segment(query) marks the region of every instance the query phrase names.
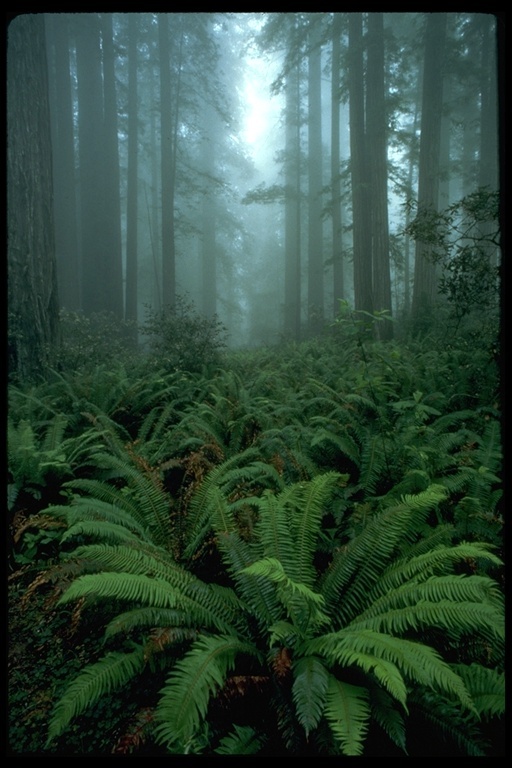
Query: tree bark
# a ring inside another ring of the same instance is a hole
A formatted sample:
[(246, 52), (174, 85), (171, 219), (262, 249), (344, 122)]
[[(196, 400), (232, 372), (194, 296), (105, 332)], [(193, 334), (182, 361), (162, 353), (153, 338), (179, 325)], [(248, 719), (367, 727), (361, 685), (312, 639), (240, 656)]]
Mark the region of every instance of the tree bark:
[(138, 319), (138, 121), (137, 98), (137, 61), (138, 15), (133, 13), (128, 15), (128, 161), (127, 184), (127, 222), (126, 245), (126, 275), (125, 316), (126, 320), (136, 323)]
[(9, 26), (7, 46), (7, 200), (8, 238), (8, 311), (9, 359), (10, 371), (21, 382), (40, 376), (51, 363), (59, 341), (58, 298), (52, 202), (53, 193), (51, 136), (44, 18), (43, 14), (27, 14), (15, 18)]
[(105, 248), (107, 290), (104, 309), (114, 313), (117, 318), (122, 319), (124, 314), (122, 252), (119, 157), (116, 80), (115, 76), (112, 19), (112, 13), (103, 13), (101, 17), (101, 30), (103, 61), (103, 81), (104, 121), (103, 130), (104, 164), (102, 169), (104, 190), (103, 225)]
[(344, 298), (344, 276), (342, 250), (342, 227), (340, 145), (340, 60), (341, 38), (341, 14), (334, 12), (332, 28), (332, 61), (331, 84), (331, 180), (332, 200), (332, 250), (333, 272), (333, 317), (337, 316), (339, 309), (339, 301)]
[(285, 89), (285, 119), (286, 123), (285, 150), (285, 290), (284, 329), (285, 335), (295, 340), (300, 339), (301, 291), (300, 215), (300, 154), (299, 93), (299, 75), (297, 66), (292, 66), (286, 78)]
[(81, 308), (81, 287), (80, 264), (78, 248), (76, 182), (72, 92), (70, 69), (70, 43), (68, 14), (45, 14), (48, 46), (50, 94), (50, 106), (52, 130), (53, 162), (53, 175), (54, 185), (53, 210), (55, 225), (55, 242), (59, 295), (61, 307), (74, 312)]
[[(447, 20), (446, 13), (430, 13), (427, 18), (425, 40), (419, 169), (418, 188), (418, 217), (428, 217), (429, 214), (437, 212), (438, 206), (440, 154), (440, 140), (443, 98), (443, 65)], [(412, 313), (413, 323), (417, 331), (425, 331), (431, 320), (431, 314), (437, 293), (436, 267), (431, 258), (431, 245), (427, 242), (416, 240)]]
[[(392, 307), (389, 247), (388, 193), (387, 166), (387, 143), (388, 135), (386, 113), (384, 65), (384, 28), (382, 12), (371, 12), (368, 16), (368, 55), (367, 78), (367, 138), (369, 169), (373, 275), (373, 311), (387, 310), (391, 315)], [(383, 321), (378, 325), (377, 330), (382, 341), (393, 338), (393, 327), (391, 322)]]
[(354, 309), (373, 313), (371, 240), (370, 233), (370, 212), (368, 196), (368, 188), (365, 124), (364, 93), (362, 14), (358, 12), (349, 13), (349, 89), (350, 157), (352, 188), (353, 227)]
[(308, 226), (308, 320), (309, 330), (313, 335), (319, 333), (323, 327), (324, 313), (323, 235), (322, 210), (322, 136), (321, 109), (321, 31), (318, 19), (313, 18), (310, 22), (308, 62)]

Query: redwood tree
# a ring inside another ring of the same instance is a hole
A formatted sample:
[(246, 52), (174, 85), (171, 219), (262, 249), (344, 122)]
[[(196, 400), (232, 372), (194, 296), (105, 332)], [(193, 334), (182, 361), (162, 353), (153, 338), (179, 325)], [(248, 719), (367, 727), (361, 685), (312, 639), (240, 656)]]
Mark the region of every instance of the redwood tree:
[(51, 203), (53, 194), (51, 139), (44, 15), (38, 14), (27, 14), (15, 18), (9, 26), (7, 46), (7, 191), (9, 362), (11, 373), (23, 381), (40, 374), (50, 364), (59, 339), (57, 278), (52, 207)]

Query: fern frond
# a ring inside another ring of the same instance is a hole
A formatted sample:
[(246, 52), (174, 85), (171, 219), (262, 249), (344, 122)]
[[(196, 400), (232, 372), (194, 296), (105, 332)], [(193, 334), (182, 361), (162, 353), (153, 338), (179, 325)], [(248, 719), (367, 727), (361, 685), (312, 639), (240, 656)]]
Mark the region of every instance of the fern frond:
[(363, 752), (365, 738), (368, 730), (371, 712), (370, 711), (368, 689), (350, 684), (337, 679), (333, 675), (329, 675), (325, 709), (325, 716), (340, 747), (342, 755), (353, 756), (360, 756)]
[(295, 561), (293, 570), (289, 575), (297, 581), (311, 587), (316, 580), (317, 573), (313, 563), (313, 558), (317, 545), (317, 540), (322, 520), (328, 510), (327, 505), (333, 494), (334, 489), (346, 484), (348, 476), (332, 471), (317, 476), (308, 482), (295, 484), (281, 494), (284, 503), (294, 508), (290, 533), (294, 544), (293, 548)]
[(316, 728), (322, 716), (325, 706), (326, 695), (329, 683), (329, 673), (320, 660), (313, 656), (305, 656), (293, 665), (294, 679), (292, 692), (298, 719), (308, 737), (309, 733)]
[(120, 689), (129, 681), (143, 670), (145, 665), (143, 649), (139, 647), (130, 653), (110, 652), (101, 660), (89, 666), (70, 684), (57, 704), (51, 717), (48, 734), (48, 743), (61, 734), (73, 718), (92, 706), (104, 695)]
[(234, 730), (228, 735), (222, 738), (219, 745), (214, 751), (215, 754), (228, 755), (237, 755), (257, 754), (260, 750), (262, 743), (261, 737), (254, 729), (249, 726), (242, 726), (234, 725)]
[[(503, 565), (501, 559), (492, 553), (491, 546), (480, 542), (470, 543), (464, 542), (455, 546), (441, 545), (433, 547), (430, 539), (430, 548), (422, 553), (422, 541), (409, 552), (407, 557), (397, 559), (390, 564), (375, 587), (370, 596), (372, 601), (381, 595), (389, 592), (409, 580), (424, 581), (433, 575), (450, 573), (458, 563), (475, 561), (497, 566)], [(419, 550), (418, 556), (413, 554)]]
[(291, 580), (286, 574), (280, 561), (274, 558), (265, 558), (244, 569), (245, 573), (252, 576), (265, 578), (278, 585), (277, 595), (287, 610), (289, 615), (294, 621), (294, 625), (305, 631), (306, 627), (303, 623), (305, 617), (307, 624), (320, 624), (328, 621), (325, 615), (321, 610), (324, 604), (323, 596), (314, 592), (304, 584)]
[[(422, 597), (422, 602), (414, 606), (410, 605), (404, 608), (392, 608), (383, 613), (362, 619), (358, 618), (349, 624), (350, 628), (370, 629), (395, 635), (402, 635), (409, 630), (417, 631), (426, 627), (437, 627), (460, 636), (466, 633), (478, 634), (490, 641), (503, 640), (504, 634), (504, 613), (491, 605), (468, 601), (460, 602), (443, 599), (437, 602), (429, 602)], [(421, 594), (421, 590), (417, 590), (417, 594)]]
[(457, 697), (464, 708), (473, 711), (474, 705), (463, 681), (440, 656), (435, 649), (418, 642), (385, 634), (369, 629), (360, 629), (354, 630), (349, 629), (327, 634), (310, 642), (308, 647), (310, 652), (322, 655), (332, 663), (338, 662), (353, 665), (358, 654), (374, 656), (395, 666), (400, 674), (414, 685), (432, 689), (452, 698)]
[(68, 528), (61, 538), (61, 542), (63, 543), (74, 537), (82, 536), (101, 539), (106, 543), (119, 543), (139, 540), (139, 535), (129, 530), (124, 526), (115, 523), (103, 521), (88, 520), (79, 522)]
[(228, 673), (233, 669), (236, 657), (241, 654), (247, 654), (258, 657), (259, 655), (253, 645), (245, 643), (234, 637), (221, 635), (199, 638), (184, 657), (176, 663), (161, 692), (161, 696), (155, 712), (155, 719), (159, 724), (156, 730), (158, 743), (184, 745), (191, 739), (200, 727), (206, 714), (211, 697), (215, 695), (224, 684)]
[(454, 664), (454, 670), (463, 680), (471, 696), (478, 714), (482, 718), (500, 717), (505, 714), (506, 708), (505, 674), (500, 670), (488, 668), (476, 663), (468, 665)]
[[(430, 486), (427, 490), (415, 495), (405, 495), (399, 504), (394, 505), (373, 516), (360, 534), (335, 555), (330, 567), (321, 580), (321, 591), (326, 601), (327, 608), (336, 613), (336, 619), (340, 627), (367, 606), (368, 595), (397, 550), (414, 539), (428, 512), (439, 504), (445, 497), (446, 491), (440, 486)], [(338, 599), (343, 589), (343, 601)]]
[(135, 629), (140, 628), (164, 627), (185, 628), (190, 632), (190, 637), (195, 637), (197, 633), (197, 629), (190, 629), (190, 618), (182, 611), (175, 609), (156, 608), (152, 607), (146, 607), (120, 613), (106, 626), (105, 633), (105, 639), (109, 639), (112, 637), (121, 633), (126, 634)]
[(394, 701), (388, 692), (380, 686), (375, 685), (370, 687), (370, 696), (372, 715), (375, 721), (395, 744), (407, 755), (406, 742), (406, 731), (404, 719), (401, 713), (396, 709)]

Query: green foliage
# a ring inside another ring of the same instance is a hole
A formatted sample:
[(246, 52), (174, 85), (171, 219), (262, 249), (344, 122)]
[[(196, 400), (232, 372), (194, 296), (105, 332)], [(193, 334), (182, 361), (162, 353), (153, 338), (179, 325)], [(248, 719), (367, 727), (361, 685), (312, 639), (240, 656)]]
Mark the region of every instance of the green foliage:
[(484, 188), (480, 188), (440, 212), (428, 211), (418, 214), (406, 231), (415, 239), (430, 244), (432, 248), (430, 258), (441, 267), (439, 290), (446, 298), (454, 318), (460, 320), (473, 312), (497, 313), (499, 294), (497, 254), (499, 244), (499, 192)]
[(225, 329), (216, 317), (210, 318), (199, 314), (190, 300), (182, 296), (177, 296), (175, 303), (159, 312), (150, 308), (146, 308), (146, 320), (141, 330), (143, 335), (149, 339), (149, 350), (150, 362), (154, 367), (167, 371), (201, 371), (204, 367), (218, 364), (221, 359), (221, 353), (225, 345)]
[(93, 370), (96, 366), (111, 363), (112, 359), (121, 360), (127, 360), (133, 355), (134, 341), (136, 334), (136, 329), (133, 323), (118, 319), (113, 313), (103, 312), (86, 315), (82, 313), (61, 310), (60, 321), (62, 340), (56, 367), (65, 371), (76, 371)]
[[(503, 715), (503, 620), (500, 499), (501, 439), (492, 373), (482, 367), (482, 357), (454, 341), (452, 350), (437, 350), (426, 341), (385, 345), (359, 328), (341, 348), (337, 339), (284, 347), (278, 356), (269, 350), (231, 355), (231, 369), (210, 369), (208, 379), (197, 373), (147, 371), (96, 369), (76, 378), (58, 373), (42, 387), (11, 391), (11, 461), (21, 488), (12, 483), (11, 503), (15, 512), (37, 478), (45, 499), (48, 477), (57, 477), (58, 497), (39, 512), (39, 523), (25, 531), (27, 559), (34, 543), (46, 558), (44, 535), (53, 537), (49, 567), (27, 588), (27, 596), (52, 583), (61, 615), (74, 615), (104, 637), (104, 649), (95, 644), (73, 668), (65, 667), (56, 689), (47, 752), (57, 754), (74, 740), (84, 722), (96, 724), (97, 740), (110, 753), (115, 743), (165, 754), (263, 754), (375, 755), (387, 741), (402, 754), (418, 755), (413, 733), (419, 722), (431, 740), (442, 736), (459, 755), (487, 754), (484, 725), (493, 728)], [(62, 449), (68, 473), (45, 475), (47, 461), (52, 465)], [(111, 738), (95, 715), (111, 707), (114, 714), (104, 724), (116, 732)]]

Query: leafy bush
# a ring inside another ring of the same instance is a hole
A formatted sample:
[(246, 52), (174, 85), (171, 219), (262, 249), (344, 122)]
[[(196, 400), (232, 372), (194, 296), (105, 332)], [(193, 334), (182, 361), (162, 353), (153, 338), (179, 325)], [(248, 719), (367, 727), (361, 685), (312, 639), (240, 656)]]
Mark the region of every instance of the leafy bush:
[(107, 312), (95, 313), (88, 316), (80, 312), (74, 312), (62, 310), (60, 316), (62, 343), (57, 363), (58, 368), (68, 371), (89, 370), (101, 364), (109, 363), (114, 359), (121, 360), (133, 355), (134, 341), (136, 337), (136, 327), (133, 323), (119, 319), (112, 313)]
[(225, 346), (226, 330), (217, 317), (207, 317), (197, 312), (193, 302), (182, 296), (178, 296), (174, 305), (170, 305), (159, 311), (146, 307), (146, 321), (141, 332), (149, 338), (149, 347), (150, 359), (156, 367), (166, 370), (184, 370), (192, 372), (200, 372), (204, 366), (219, 363), (221, 351)]

